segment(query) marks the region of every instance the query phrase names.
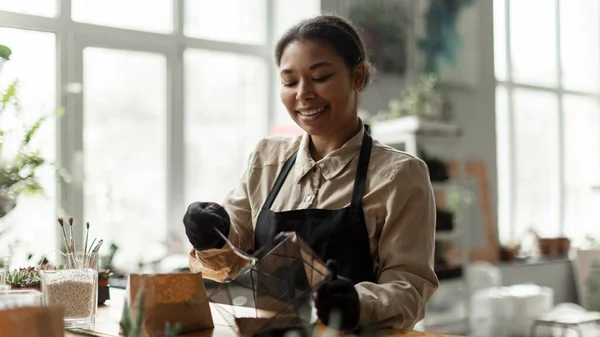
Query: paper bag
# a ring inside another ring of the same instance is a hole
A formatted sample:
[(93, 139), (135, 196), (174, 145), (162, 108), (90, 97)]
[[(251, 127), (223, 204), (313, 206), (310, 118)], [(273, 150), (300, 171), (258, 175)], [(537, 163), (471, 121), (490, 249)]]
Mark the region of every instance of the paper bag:
[(129, 274), (127, 289), (127, 301), (132, 317), (136, 317), (138, 305), (137, 300), (142, 288), (145, 294), (143, 322), (141, 330), (145, 337), (164, 336), (165, 326), (168, 322), (172, 324), (180, 323), (179, 333), (182, 334), (214, 327), (212, 316), (203, 280), (201, 273), (174, 273), (170, 274)]
[(0, 310), (0, 337), (25, 336), (36, 336), (59, 337), (64, 337), (64, 331), (63, 308), (59, 307), (47, 306), (49, 307), (24, 307)]

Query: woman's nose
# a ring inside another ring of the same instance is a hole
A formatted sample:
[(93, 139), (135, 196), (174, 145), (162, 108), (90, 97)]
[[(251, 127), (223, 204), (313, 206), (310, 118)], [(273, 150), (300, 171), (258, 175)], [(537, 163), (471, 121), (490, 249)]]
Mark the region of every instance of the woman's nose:
[(315, 94), (313, 86), (308, 82), (306, 81), (302, 81), (298, 83), (297, 89), (296, 100), (301, 101), (315, 98)]

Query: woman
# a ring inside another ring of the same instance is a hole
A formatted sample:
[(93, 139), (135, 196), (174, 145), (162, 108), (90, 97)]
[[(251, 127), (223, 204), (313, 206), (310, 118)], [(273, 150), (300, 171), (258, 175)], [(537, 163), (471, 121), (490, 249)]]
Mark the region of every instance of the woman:
[(425, 305), (439, 285), (433, 267), (435, 223), (435, 204), (427, 168), (422, 160), (372, 140), (357, 114), (359, 94), (368, 82), (371, 71), (361, 39), (350, 23), (336, 16), (319, 16), (301, 22), (288, 30), (276, 45), (275, 57), (281, 79), (281, 99), (292, 119), (307, 133), (297, 138), (269, 138), (259, 142), (238, 187), (228, 195), (223, 206), (213, 203), (192, 203), (184, 218), (187, 235), (194, 248), (190, 255), (190, 266), (193, 271), (201, 271), (206, 278), (221, 281), (238, 273), (245, 262), (234, 255), (213, 227), (224, 233), (234, 245), (248, 251), (255, 250), (270, 242), (280, 231), (296, 231), (324, 261), (335, 260), (341, 277), (326, 283), (317, 290), (315, 305), (319, 317), (326, 325), (333, 310), (341, 310), (343, 330), (374, 323), (409, 329), (424, 317)]

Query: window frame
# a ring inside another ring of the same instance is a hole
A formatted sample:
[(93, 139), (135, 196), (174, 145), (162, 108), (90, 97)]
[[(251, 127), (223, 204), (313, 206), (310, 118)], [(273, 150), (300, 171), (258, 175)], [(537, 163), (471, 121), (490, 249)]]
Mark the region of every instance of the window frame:
[[(197, 49), (253, 55), (264, 59), (267, 64), (272, 64), (272, 51), (275, 45), (275, 0), (266, 0), (266, 45), (256, 45), (218, 41), (189, 37), (184, 34), (184, 0), (173, 0), (173, 33), (158, 33), (84, 23), (73, 21), (71, 17), (71, 0), (57, 0), (57, 15), (53, 17), (43, 17), (0, 10), (0, 26), (4, 27), (54, 33), (56, 37), (57, 62), (56, 66), (57, 82), (57, 105), (65, 108), (66, 114), (56, 122), (56, 143), (57, 163), (68, 170), (73, 176), (73, 182), (68, 184), (57, 183), (56, 208), (76, 219), (84, 219), (84, 193), (81, 177), (83, 170), (83, 92), (81, 88), (83, 81), (83, 48), (88, 47), (95, 47), (156, 53), (164, 55), (167, 60), (167, 149), (165, 161), (167, 166), (166, 207), (166, 216), (167, 235), (182, 236), (181, 221), (185, 208), (184, 202), (185, 188), (185, 128), (184, 65), (183, 54), (186, 49)], [(275, 120), (275, 78), (276, 74), (275, 67), (267, 66), (267, 116), (263, 134), (268, 135), (269, 127)], [(84, 229), (81, 220), (74, 223), (74, 234), (77, 246), (83, 245)], [(62, 247), (61, 235), (57, 235), (56, 247)]]
[(565, 115), (564, 97), (570, 95), (582, 97), (600, 98), (599, 94), (589, 92), (565, 89), (563, 83), (563, 71), (561, 25), (561, 0), (555, 0), (551, 3), (555, 8), (555, 15), (554, 19), (556, 26), (554, 33), (556, 48), (555, 60), (557, 71), (557, 82), (555, 86), (534, 85), (516, 82), (513, 78), (513, 69), (511, 43), (511, 23), (510, 10), (511, 2), (520, 0), (503, 0), (504, 5), (502, 11), (504, 12), (502, 25), (504, 37), (503, 46), (504, 50), (495, 52), (496, 58), (502, 51), (505, 64), (500, 73), (504, 73), (504, 79), (497, 79), (499, 70), (496, 64), (496, 88), (503, 87), (506, 91), (506, 107), (507, 113), (504, 128), (508, 134), (497, 135), (497, 143), (505, 141), (509, 158), (506, 162), (502, 160), (497, 160), (497, 170), (507, 170), (507, 181), (497, 180), (498, 190), (504, 190), (506, 197), (503, 201), (500, 197), (503, 193), (499, 193), (498, 210), (505, 209), (504, 214), (498, 214), (499, 232), (509, 233), (502, 239), (503, 243), (509, 243), (518, 238), (515, 210), (517, 189), (516, 183), (517, 165), (516, 150), (517, 146), (514, 135), (515, 129), (514, 115), (515, 111), (514, 102), (514, 90), (525, 89), (550, 93), (556, 95), (558, 102), (558, 116), (559, 128), (557, 136), (558, 145), (557, 152), (558, 180), (559, 220), (559, 226), (557, 234), (563, 236), (565, 232), (566, 218), (566, 198), (565, 153), (565, 133), (563, 120)]

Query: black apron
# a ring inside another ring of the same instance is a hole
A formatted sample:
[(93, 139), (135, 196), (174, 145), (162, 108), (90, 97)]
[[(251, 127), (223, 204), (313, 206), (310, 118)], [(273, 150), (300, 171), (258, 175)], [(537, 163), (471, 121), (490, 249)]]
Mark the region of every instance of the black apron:
[[(331, 259), (336, 261), (339, 266), (339, 275), (346, 277), (356, 284), (360, 282), (376, 282), (373, 263), (370, 250), (368, 233), (365, 222), (362, 201), (372, 145), (372, 140), (367, 128), (365, 129), (360, 152), (350, 207), (336, 210), (316, 209), (293, 210), (273, 213), (270, 209), (288, 174), (295, 163), (297, 151), (286, 161), (273, 186), (259, 214), (255, 230), (255, 249), (258, 250), (265, 246), (272, 246), (274, 237), (281, 232), (293, 231), (306, 242), (321, 259), (325, 262)], [(297, 286), (304, 289), (301, 285), (297, 282)], [(292, 269), (287, 273), (294, 273)]]

